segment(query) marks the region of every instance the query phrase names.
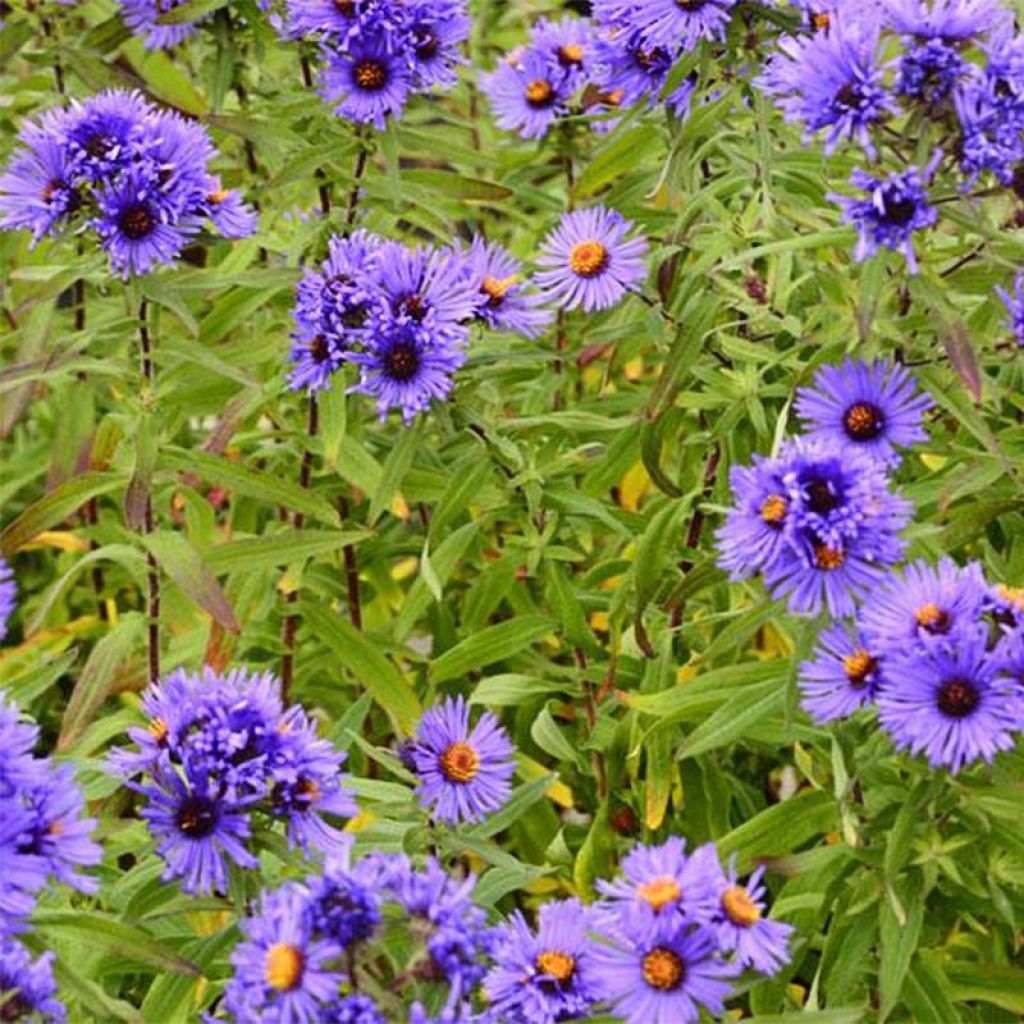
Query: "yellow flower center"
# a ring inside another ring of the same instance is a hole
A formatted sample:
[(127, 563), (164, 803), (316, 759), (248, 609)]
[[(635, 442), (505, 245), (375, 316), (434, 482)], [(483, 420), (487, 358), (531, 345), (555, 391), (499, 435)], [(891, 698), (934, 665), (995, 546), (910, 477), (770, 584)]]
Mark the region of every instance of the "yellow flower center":
[(169, 731), (167, 723), (161, 718), (157, 717), (149, 723), (148, 730), (153, 737), (158, 743), (162, 743), (166, 740)]
[(761, 911), (744, 886), (732, 886), (725, 891), (721, 898), (722, 909), (728, 919), (732, 924), (746, 928), (750, 927), (760, 919)]
[(575, 972), (575, 959), (572, 955), (559, 951), (545, 951), (538, 955), (535, 962), (538, 971), (552, 978), (562, 985), (571, 979)]
[(930, 633), (940, 633), (945, 631), (949, 624), (949, 614), (933, 602), (927, 602), (916, 609), (914, 615), (919, 626)]
[(294, 989), (301, 983), (304, 967), (304, 959), (301, 950), (286, 943), (276, 943), (268, 949), (265, 961), (265, 979), (270, 986), (280, 992), (286, 992)]
[(841, 567), (845, 561), (845, 552), (840, 548), (832, 548), (823, 544), (815, 545), (814, 552), (815, 563), (817, 567), (825, 571), (833, 571)]
[(1010, 587), (1000, 583), (996, 588), (998, 596), (1004, 601), (1015, 606), (1019, 610), (1024, 610), (1024, 588)]
[(480, 762), (478, 754), (471, 746), (464, 742), (457, 742), (452, 744), (444, 750), (440, 757), (439, 763), (441, 772), (449, 781), (463, 784), (472, 781), (479, 773)]
[(526, 85), (525, 96), (528, 103), (533, 106), (542, 106), (547, 104), (551, 100), (553, 93), (550, 83), (544, 80), (532, 80)]
[(574, 273), (583, 278), (591, 278), (596, 276), (606, 269), (609, 261), (609, 253), (607, 248), (600, 242), (596, 240), (589, 240), (574, 245), (569, 254), (569, 266)]
[(673, 903), (681, 897), (681, 889), (677, 882), (671, 877), (661, 877), (642, 884), (637, 887), (637, 896), (651, 907), (654, 911), (659, 911), (666, 906)]
[(876, 668), (876, 660), (865, 649), (859, 649), (843, 658), (843, 668), (849, 682), (855, 687), (864, 686), (868, 676)]
[(227, 190), (220, 189), (210, 194), (208, 198), (211, 203), (215, 205), (219, 205), (226, 199), (229, 194)]
[(684, 979), (685, 967), (682, 959), (671, 949), (664, 947), (656, 947), (645, 956), (642, 962), (642, 975), (645, 982), (650, 986), (660, 991), (671, 991), (679, 987)]
[(784, 520), (788, 509), (788, 503), (785, 497), (773, 493), (765, 499), (761, 507), (761, 518), (771, 526), (780, 526)]
[(811, 19), (814, 28), (819, 31), (829, 28), (831, 21), (829, 13), (814, 13)]
[(518, 279), (518, 275), (514, 274), (505, 278), (499, 279), (489, 275), (485, 276), (480, 286), (480, 291), (488, 297), (488, 306), (495, 308), (501, 305), (509, 289), (515, 285)]
[(584, 54), (584, 49), (581, 45), (573, 43), (568, 43), (558, 48), (557, 53), (559, 61), (562, 65), (578, 65), (583, 62)]

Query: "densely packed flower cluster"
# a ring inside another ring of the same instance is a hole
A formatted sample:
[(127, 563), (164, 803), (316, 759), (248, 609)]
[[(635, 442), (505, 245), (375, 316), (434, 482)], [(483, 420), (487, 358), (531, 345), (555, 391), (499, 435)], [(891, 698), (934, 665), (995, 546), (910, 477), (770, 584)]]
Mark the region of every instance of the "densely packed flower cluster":
[[(741, 884), (732, 865), (724, 871), (713, 843), (687, 854), (684, 840), (675, 837), (656, 847), (637, 847), (623, 859), (621, 878), (599, 884), (603, 898), (588, 907), (573, 899), (546, 903), (540, 908), (534, 928), (518, 910), (503, 924), (493, 925), (472, 901), (474, 878), (450, 875), (432, 857), (418, 870), (405, 854), (372, 853), (354, 861), (349, 846), (303, 882), (289, 882), (264, 896), (260, 912), (244, 925), (245, 938), (232, 955), (235, 974), (225, 993), (224, 1009), (233, 1020), (355, 1021), (372, 1024), (395, 1018), (359, 991), (366, 978), (395, 995), (413, 978), (434, 983), (438, 995), (431, 1010), (414, 1005), (410, 1020), (473, 1021), (491, 1024), (546, 1024), (588, 1017), (606, 1007), (629, 1024), (686, 1024), (699, 1018), (701, 1009), (720, 1015), (736, 978), (746, 969), (774, 976), (788, 961), (791, 926), (767, 918), (761, 868)], [(405, 964), (387, 964), (374, 953), (385, 931), (400, 928), (416, 937)]]
[(398, 118), (411, 96), (451, 87), (456, 81), (456, 67), (462, 62), (461, 47), (468, 35), (470, 23), (463, 0), (287, 0), (287, 22), (284, 30), (287, 37), (308, 39), (317, 43), (324, 64), (319, 91), (339, 115), (358, 124), (369, 123), (383, 131), (388, 117)]
[(9, 620), (16, 606), (17, 589), (12, 570), (5, 560), (0, 556), (0, 642), (6, 636)]
[(299, 705), (284, 707), (276, 677), (240, 669), (221, 675), (208, 668), (195, 675), (178, 669), (145, 691), (141, 702), (150, 724), (129, 730), (136, 747), (114, 750), (109, 766), (146, 800), (140, 812), (158, 843), (158, 852), (166, 864), (165, 878), (178, 878), (186, 892), (226, 892), (230, 863), (246, 869), (257, 867), (251, 840), (256, 822), (285, 822), (289, 842), (307, 851), (331, 852), (343, 837), (325, 816), (350, 817), (356, 814), (354, 798), (344, 787), (343, 754), (316, 734), (316, 724)]
[(548, 301), (568, 310), (580, 306), (589, 311), (613, 306), (646, 277), (644, 239), (627, 236), (633, 226), (614, 210), (596, 207), (566, 214), (542, 245), (536, 292), (523, 285), (521, 264), (499, 245), (476, 237), (469, 246), (411, 248), (361, 230), (329, 241), (329, 255), (317, 271), (307, 271), (297, 287), (289, 383), (293, 389), (313, 392), (330, 386), (335, 373), (346, 361), (359, 367), (360, 381), (352, 390), (375, 397), (381, 416), (396, 408), (407, 422), (437, 399), (445, 400), (453, 385), (453, 373), (464, 363), (471, 326), (478, 322), (491, 329), (535, 336), (553, 317), (541, 304)]
[(171, 264), (207, 220), (223, 237), (240, 238), (253, 232), (257, 220), (236, 191), (224, 189), (218, 176), (209, 167), (217, 152), (205, 128), (171, 111), (158, 109), (136, 92), (110, 90), (64, 108), (53, 109), (21, 128), (20, 145), (0, 179), (0, 228), (31, 230), (33, 242), (69, 231), (93, 230), (115, 269), (126, 279), (133, 274), (147, 274), (160, 265)]
[[(125, 25), (135, 35), (141, 37), (147, 49), (169, 49), (177, 46), (194, 36), (202, 23), (212, 17), (209, 8), (205, 10), (197, 9), (190, 13), (180, 9), (188, 6), (188, 0), (118, 0)], [(172, 12), (180, 12), (173, 15), (187, 20), (169, 22), (161, 19)], [(270, 0), (255, 0), (262, 11), (270, 8)]]
[(931, 402), (918, 393), (908, 371), (884, 362), (869, 364), (848, 360), (842, 367), (821, 369), (812, 388), (802, 389), (795, 408), (810, 430), (802, 437), (786, 441), (772, 458), (756, 457), (751, 467), (733, 467), (730, 478), (735, 502), (718, 534), (720, 562), (737, 580), (760, 573), (774, 597), (786, 598), (791, 611), (815, 614), (825, 607), (833, 617), (850, 615), (861, 598), (884, 577), (884, 567), (899, 562), (905, 548), (898, 534), (912, 519), (912, 505), (892, 492), (889, 471), (897, 457), (894, 450), (924, 439), (920, 416)]
[(39, 737), (39, 727), (20, 719), (17, 709), (0, 690), (0, 1016), (12, 1020), (36, 1014), (53, 1021), (64, 1021), (64, 1006), (54, 998), (56, 987), (52, 972), (52, 954), (46, 954), (33, 962), (27, 950), (12, 936), (27, 929), (27, 920), (39, 896), (54, 882), (68, 885), (83, 892), (96, 892), (96, 881), (80, 871), (101, 861), (101, 847), (90, 838), (96, 821), (83, 816), (84, 800), (70, 765), (56, 765), (50, 758), (33, 756)]

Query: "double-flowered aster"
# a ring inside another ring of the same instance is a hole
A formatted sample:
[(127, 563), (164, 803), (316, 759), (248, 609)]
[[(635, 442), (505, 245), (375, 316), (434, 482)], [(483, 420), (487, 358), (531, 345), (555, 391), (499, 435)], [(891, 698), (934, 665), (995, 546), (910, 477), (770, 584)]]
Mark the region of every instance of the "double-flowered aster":
[(186, 245), (192, 243), (205, 225), (227, 238), (242, 238), (255, 230), (256, 218), (237, 192), (225, 189), (210, 166), (218, 154), (204, 126), (152, 105), (138, 93), (113, 90), (47, 113), (22, 127), (18, 146), (0, 178), (0, 228), (30, 230), (34, 242), (72, 230), (94, 232), (116, 271), (126, 278), (172, 264)]
[(84, 816), (84, 798), (70, 765), (56, 765), (51, 759), (32, 755), (40, 733), (37, 726), (21, 719), (17, 709), (0, 690), (0, 876), (0, 937), (23, 929), (38, 895), (54, 883), (67, 884), (83, 892), (95, 892), (96, 881), (81, 871), (100, 862), (101, 849), (90, 837), (96, 822)]
[(323, 66), (319, 88), (324, 99), (330, 102), (338, 115), (359, 124), (369, 124), (383, 130), (388, 118), (399, 118), (411, 96), (451, 87), (456, 81), (458, 65), (463, 62), (461, 48), (469, 33), (470, 22), (464, 0), (286, 0), (287, 18), (285, 33), (289, 38), (304, 38), (318, 44)]
[(397, 409), (407, 423), (436, 401), (445, 401), (453, 388), (455, 372), (463, 365), (473, 325), (534, 337), (551, 319), (551, 313), (541, 307), (542, 297), (528, 287), (521, 264), (499, 245), (476, 237), (470, 245), (408, 247), (358, 229), (350, 237), (330, 239), (328, 258), (315, 270), (307, 270), (296, 289), (289, 383), (293, 389), (313, 392), (330, 387), (338, 370), (347, 363), (357, 366), (360, 380), (350, 389), (374, 398), (382, 418)]
[[(118, 0), (123, 21), (132, 34), (141, 38), (146, 49), (167, 49), (175, 47), (196, 35), (200, 25), (210, 17), (209, 5), (205, 5), (206, 11), (196, 4), (193, 13), (183, 11), (173, 16), (182, 20), (170, 22), (161, 19), (189, 5), (187, 0)], [(271, 0), (256, 0), (260, 9), (267, 10)]]
[(33, 961), (28, 950), (17, 941), (9, 937), (0, 936), (0, 1019), (7, 1021), (40, 1021), (46, 1024), (63, 1024), (67, 1019), (66, 1009), (57, 996), (57, 986), (53, 974), (54, 953), (46, 952)]
[(469, 707), (462, 696), (447, 699), (424, 713), (408, 756), (419, 778), (417, 793), (420, 804), (439, 820), (452, 823), (479, 821), (500, 808), (508, 799), (511, 789), (511, 777), (515, 769), (514, 750), (507, 733), (492, 713), (485, 711), (471, 728)]
[(1024, 271), (1017, 274), (1012, 291), (999, 287), (996, 291), (1005, 306), (1008, 317), (1006, 325), (1012, 332), (1015, 341), (1018, 346), (1024, 347)]
[(178, 669), (143, 693), (143, 708), (149, 718), (148, 726), (129, 729), (135, 748), (120, 748), (111, 753), (110, 764), (147, 801), (140, 812), (157, 841), (158, 852), (166, 864), (165, 879), (178, 878), (186, 892), (225, 892), (232, 864), (245, 869), (257, 866), (250, 842), (257, 823), (284, 822), (289, 842), (307, 851), (331, 852), (339, 848), (343, 837), (331, 820), (354, 816), (357, 810), (340, 768), (345, 757), (317, 734), (315, 725), (300, 706), (283, 706), (277, 678), (240, 669), (222, 675), (207, 668), (195, 675)]
[(8, 624), (16, 606), (17, 588), (12, 569), (4, 559), (0, 556), (0, 642), (4, 639), (8, 630)]

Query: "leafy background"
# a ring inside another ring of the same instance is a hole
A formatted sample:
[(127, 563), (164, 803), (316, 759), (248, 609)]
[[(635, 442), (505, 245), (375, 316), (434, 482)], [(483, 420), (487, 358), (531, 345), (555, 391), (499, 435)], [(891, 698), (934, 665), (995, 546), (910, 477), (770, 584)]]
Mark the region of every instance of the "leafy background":
[[(1024, 757), (1019, 750), (953, 780), (895, 755), (867, 720), (817, 728), (798, 710), (794, 673), (818, 626), (787, 615), (754, 584), (729, 584), (714, 563), (713, 530), (728, 499), (727, 469), (778, 442), (795, 387), (847, 352), (896, 355), (914, 367), (935, 401), (930, 442), (901, 468), (901, 484), (917, 506), (910, 556), (980, 558), (991, 578), (1015, 584), (1024, 576), (1022, 380), (992, 289), (1024, 261), (1011, 195), (944, 209), (944, 226), (919, 247), (923, 272), (910, 278), (898, 257), (851, 263), (852, 236), (825, 195), (852, 165), (804, 145), (748, 82), (771, 40), (739, 35), (696, 64), (705, 100), (685, 123), (634, 110), (606, 135), (576, 123), (541, 145), (498, 132), (473, 82), (552, 5), (474, 0), (470, 64), (450, 96), (414, 103), (384, 134), (355, 133), (302, 84), (299, 48), (280, 43), (252, 0), (218, 4), (208, 30), (173, 56), (145, 52), (104, 0), (73, 7), (16, 3), (0, 36), (3, 153), (23, 119), (61, 100), (111, 86), (133, 87), (208, 124), (223, 154), (217, 171), (261, 207), (260, 233), (238, 244), (208, 239), (174, 269), (123, 288), (100, 254), (67, 241), (29, 251), (24, 233), (0, 235), (3, 269), (0, 393), (0, 548), (17, 570), (21, 608), (0, 659), (0, 683), (42, 723), (46, 746), (77, 765), (106, 843), (100, 897), (47, 896), (29, 941), (59, 951), (58, 976), (74, 1020), (195, 1020), (226, 979), (241, 898), (196, 900), (163, 883), (147, 832), (100, 759), (135, 721), (145, 679), (146, 554), (154, 555), (163, 574), (163, 665), (280, 667), (284, 618), (298, 616), (293, 696), (316, 711), (358, 778), (358, 839), (374, 847), (419, 849), (429, 842), (480, 871), (479, 901), (501, 911), (591, 889), (633, 842), (677, 833), (770, 868), (776, 914), (799, 929), (791, 967), (735, 1004), (764, 1023), (791, 1014), (823, 1024), (862, 1020), (1017, 1021), (1023, 1013)], [(306, 399), (285, 389), (291, 294), (300, 271), (344, 224), (360, 151), (366, 152), (357, 221), (382, 235), (441, 243), (482, 232), (528, 259), (565, 207), (601, 201), (634, 220), (652, 241), (651, 290), (600, 316), (568, 315), (542, 340), (480, 334), (450, 403), (405, 429), (338, 385), (321, 401), (319, 436), (306, 440)], [(484, 825), (426, 836), (394, 748), (427, 704), (455, 691), (500, 712), (521, 753), (513, 802)], [(139, 380), (135, 309), (148, 299), (158, 372), (154, 390)], [(265, 884), (299, 868), (281, 842), (263, 836)], [(147, 542), (127, 525), (149, 491), (158, 526)], [(308, 490), (297, 481), (305, 448), (313, 452)]]

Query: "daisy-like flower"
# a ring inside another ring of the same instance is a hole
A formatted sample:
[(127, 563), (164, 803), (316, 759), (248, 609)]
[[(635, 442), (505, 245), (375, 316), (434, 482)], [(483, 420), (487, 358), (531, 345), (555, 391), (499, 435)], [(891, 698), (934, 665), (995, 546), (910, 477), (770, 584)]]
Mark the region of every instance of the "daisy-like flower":
[(789, 510), (788, 490), (783, 479), (784, 465), (778, 460), (755, 455), (751, 466), (735, 466), (730, 469), (730, 484), (733, 500), (725, 521), (716, 534), (720, 565), (730, 573), (733, 579), (741, 579), (761, 571), (776, 560), (789, 539), (785, 528)]
[(189, 773), (186, 763), (186, 780), (170, 769), (159, 777), (160, 786), (136, 786), (149, 801), (139, 812), (158, 840), (157, 851), (167, 864), (163, 876), (166, 881), (178, 877), (185, 892), (204, 894), (227, 892), (229, 861), (245, 868), (255, 868), (259, 863), (245, 845), (251, 834), (249, 819), (244, 810), (224, 800), (207, 775), (199, 771)]
[(385, 418), (390, 410), (399, 410), (406, 425), (428, 408), (433, 400), (445, 401), (454, 385), (453, 375), (465, 362), (465, 353), (461, 348), (449, 343), (428, 346), (418, 340), (411, 330), (393, 329), (383, 336), (374, 338), (365, 351), (345, 354), (345, 359), (360, 366), (360, 381), (351, 390), (375, 398), (381, 418)]
[(311, 336), (296, 338), (290, 348), (289, 358), (292, 365), (287, 378), (289, 388), (296, 391), (306, 391), (311, 394), (317, 391), (330, 389), (334, 375), (344, 361), (344, 350), (338, 346), (334, 339), (323, 333), (317, 333)]
[(932, 640), (958, 642), (961, 635), (969, 634), (984, 612), (988, 589), (979, 565), (973, 562), (960, 569), (950, 558), (942, 558), (935, 567), (923, 561), (910, 562), (900, 574), (891, 576), (886, 585), (875, 590), (871, 601), (862, 608), (858, 616), (858, 624), (869, 644), (879, 651), (904, 650), (909, 641), (927, 646)]
[(478, 297), (475, 317), (493, 330), (516, 332), (530, 338), (537, 336), (553, 319), (551, 312), (539, 306), (542, 300), (538, 293), (524, 289), (522, 265), (505, 249), (497, 243), (487, 243), (482, 237), (476, 236), (464, 257), (472, 283), (476, 285)]
[(598, 65), (595, 81), (607, 106), (626, 108), (645, 98), (649, 106), (655, 105), (672, 69), (673, 61), (670, 51), (661, 47), (649, 47), (639, 42), (628, 32), (618, 31), (598, 41)]
[(108, 180), (110, 176), (123, 170), (130, 160), (139, 126), (154, 110), (138, 91), (106, 90), (83, 102), (73, 101), (67, 112), (60, 115), (63, 122), (58, 135), (65, 140), (70, 156), (77, 168), (88, 181), (94, 183)]
[(542, 243), (538, 264), (545, 268), (535, 278), (537, 285), (549, 300), (568, 310), (580, 307), (587, 312), (608, 308), (620, 302), (627, 291), (643, 282), (647, 273), (645, 258), (648, 247), (643, 237), (627, 237), (634, 225), (616, 211), (600, 206), (593, 208), (566, 213), (559, 224)]
[(587, 82), (595, 68), (597, 57), (597, 34), (591, 19), (566, 16), (557, 21), (542, 18), (531, 27), (529, 49), (541, 55), (545, 55), (554, 68), (560, 91), (564, 96), (573, 93)]
[(1024, 701), (1015, 681), (999, 675), (999, 660), (986, 654), (987, 630), (981, 626), (958, 634), (956, 644), (925, 644), (897, 655), (887, 681), (878, 696), (879, 722), (898, 748), (925, 755), (933, 768), (943, 766), (954, 773), (977, 760), (991, 761), (997, 752), (1014, 747), (1014, 733), (1024, 727)]
[(872, 703), (884, 677), (881, 656), (872, 652), (863, 636), (840, 622), (825, 629), (819, 636), (814, 658), (802, 663), (798, 678), (802, 706), (816, 722), (823, 723), (851, 715), (860, 707)]
[(897, 94), (909, 97), (921, 103), (931, 112), (938, 112), (943, 101), (947, 99), (968, 72), (969, 66), (956, 47), (940, 39), (929, 39), (924, 41), (911, 43), (900, 60), (895, 90)]
[(9, 621), (16, 607), (17, 589), (13, 573), (6, 561), (0, 556), (0, 642), (4, 639), (6, 635)]
[(369, 939), (382, 919), (380, 901), (383, 895), (371, 863), (365, 860), (353, 866), (351, 862), (351, 842), (343, 845), (338, 853), (328, 858), (321, 875), (308, 881), (312, 902), (313, 923), (318, 933), (328, 937), (344, 947)]
[(1019, 272), (1016, 276), (1012, 293), (1008, 290), (998, 286), (996, 290), (1006, 308), (1009, 318), (1006, 322), (1006, 326), (1012, 331), (1018, 346), (1024, 347), (1024, 272)]
[(134, 35), (142, 37), (143, 45), (148, 49), (168, 49), (179, 45), (197, 33), (196, 22), (186, 22), (178, 24), (162, 24), (157, 20), (161, 15), (183, 5), (187, 0), (119, 0), (123, 19), (127, 27)]
[(649, 48), (664, 47), (674, 52), (693, 50), (702, 39), (714, 40), (723, 38), (736, 0), (617, 0), (596, 0), (594, 7), (594, 17), (601, 24), (623, 28), (633, 33), (642, 45)]
[(831, 153), (841, 140), (857, 141), (869, 156), (875, 155), (870, 132), (883, 117), (898, 112), (898, 107), (883, 85), (886, 67), (877, 60), (879, 37), (877, 24), (844, 20), (830, 26), (829, 30), (806, 37), (787, 37), (780, 40), (778, 53), (771, 58), (756, 83), (766, 94), (775, 98), (787, 121), (805, 125), (807, 137), (825, 131), (825, 154)]
[(496, 962), (487, 975), (483, 984), (490, 1008), (509, 1024), (555, 1024), (559, 1021), (585, 1019), (598, 991), (592, 958), (593, 944), (587, 933), (590, 914), (577, 899), (547, 903), (539, 909), (536, 933), (517, 910), (500, 930), (494, 957)]
[(320, 1009), (317, 1019), (318, 1024), (388, 1024), (386, 1019), (377, 1008), (371, 997), (355, 993), (343, 997)]
[(75, 171), (67, 147), (60, 138), (36, 125), (29, 125), (18, 137), (24, 147), (16, 151), (7, 169), (0, 178), (0, 226), (6, 229), (28, 229), (32, 234), (32, 245), (37, 244), (43, 237), (61, 230), (82, 205), (82, 197), (73, 183)]
[(1006, 114), (998, 102), (994, 102), (983, 80), (971, 79), (953, 94), (960, 134), (956, 149), (959, 166), (965, 178), (964, 189), (971, 189), (982, 174), (991, 173), (1003, 186), (1014, 187), (1020, 173), (1018, 169), (1024, 160), (1024, 134), (1021, 130), (1019, 119)]
[(937, 154), (924, 173), (914, 168), (879, 179), (858, 168), (851, 175), (851, 183), (867, 194), (864, 198), (852, 198), (830, 193), (828, 197), (841, 206), (843, 222), (855, 226), (858, 232), (858, 241), (853, 252), (854, 260), (859, 263), (876, 254), (881, 247), (902, 253), (912, 274), (917, 272), (918, 266), (912, 242), (913, 233), (932, 227), (938, 219), (938, 210), (930, 204), (926, 184), (941, 154)]
[(700, 1018), (702, 1008), (715, 1017), (724, 1013), (724, 1002), (731, 990), (730, 980), (739, 973), (739, 967), (719, 958), (715, 933), (704, 927), (693, 929), (677, 916), (660, 922), (650, 934), (641, 938), (615, 937), (615, 946), (595, 946), (595, 964), (603, 996), (611, 1002), (613, 1011), (624, 1019), (625, 1024), (692, 1024)]
[(773, 976), (789, 962), (788, 942), (794, 930), (793, 926), (764, 917), (766, 889), (762, 883), (764, 868), (758, 867), (745, 884), (739, 884), (734, 863), (730, 863), (727, 871), (721, 875), (714, 925), (720, 951), (733, 953), (735, 963), (745, 968), (749, 967), (766, 976)]
[(1012, 12), (997, 0), (879, 0), (884, 22), (893, 30), (901, 35), (923, 40), (937, 39), (949, 42), (964, 42), (1012, 22)]
[(322, 78), (321, 93), (325, 100), (334, 104), (335, 113), (357, 123), (372, 123), (380, 132), (386, 128), (387, 117), (399, 117), (412, 89), (412, 74), (406, 62), (390, 50), (385, 39), (359, 37), (344, 54), (328, 46), (322, 47), (326, 63)]
[(567, 113), (567, 104), (571, 93), (570, 80), (547, 53), (531, 48), (521, 52), (510, 54), (491, 72), (480, 76), (480, 87), (488, 98), (498, 126), (528, 139), (544, 137), (558, 116)]
[(613, 930), (635, 934), (648, 932), (659, 921), (668, 918), (680, 918), (692, 923), (709, 921), (716, 906), (716, 877), (720, 870), (715, 849), (709, 844), (700, 847), (687, 857), (685, 839), (673, 836), (658, 846), (635, 846), (622, 861), (620, 877), (610, 883), (600, 879), (597, 884), (604, 900), (598, 911), (601, 921)]
[(344, 975), (337, 966), (343, 949), (331, 940), (314, 936), (312, 905), (309, 891), (297, 882), (287, 882), (280, 889), (265, 895), (260, 912), (242, 924), (245, 939), (230, 956), (236, 972), (225, 993), (225, 1006), (237, 1021), (263, 1020), (311, 1024), (323, 1020), (322, 1013), (326, 1005), (339, 998)]
[(424, 713), (416, 733), (412, 754), (420, 780), (417, 793), (420, 804), (440, 820), (448, 822), (481, 821), (504, 804), (510, 795), (510, 780), (515, 768), (513, 747), (506, 732), (492, 713), (486, 711), (471, 730), (469, 708), (463, 696), (448, 699)]
[(409, 0), (404, 19), (403, 34), (408, 41), (408, 60), (418, 89), (433, 87), (449, 88), (457, 82), (456, 66), (465, 61), (460, 52), (461, 45), (468, 37), (471, 23), (463, 0)]
[(67, 1019), (66, 1009), (57, 996), (57, 985), (53, 975), (52, 965), (55, 958), (53, 952), (46, 952), (33, 961), (28, 950), (13, 938), (0, 938), (0, 1017), (5, 1021), (41, 1021), (47, 1024), (63, 1024)]
[(872, 363), (848, 358), (839, 366), (823, 366), (815, 374), (812, 386), (799, 388), (794, 409), (802, 421), (810, 439), (852, 447), (875, 456), (890, 464), (898, 462), (897, 448), (904, 448), (928, 439), (922, 424), (922, 416), (932, 405), (929, 396), (918, 392), (915, 379), (909, 371), (886, 360), (878, 360)]

